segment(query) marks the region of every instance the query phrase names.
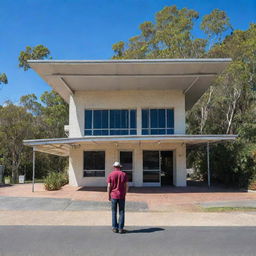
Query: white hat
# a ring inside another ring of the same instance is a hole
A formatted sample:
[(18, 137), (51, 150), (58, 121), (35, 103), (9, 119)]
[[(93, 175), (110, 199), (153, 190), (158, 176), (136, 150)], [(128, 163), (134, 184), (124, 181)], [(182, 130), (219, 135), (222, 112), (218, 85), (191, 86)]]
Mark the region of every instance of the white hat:
[(120, 163), (121, 162), (116, 162), (118, 161), (114, 162), (113, 167), (122, 167)]

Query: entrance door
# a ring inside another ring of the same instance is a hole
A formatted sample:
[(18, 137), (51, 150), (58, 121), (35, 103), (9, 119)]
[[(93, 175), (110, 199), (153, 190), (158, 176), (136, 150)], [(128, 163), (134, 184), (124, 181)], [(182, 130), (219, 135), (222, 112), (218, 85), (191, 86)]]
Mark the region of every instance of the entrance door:
[(161, 182), (161, 186), (168, 185), (173, 185), (173, 151), (161, 151), (160, 154), (160, 168)]
[(158, 186), (173, 185), (173, 151), (143, 151), (143, 181), (144, 185), (149, 186)]

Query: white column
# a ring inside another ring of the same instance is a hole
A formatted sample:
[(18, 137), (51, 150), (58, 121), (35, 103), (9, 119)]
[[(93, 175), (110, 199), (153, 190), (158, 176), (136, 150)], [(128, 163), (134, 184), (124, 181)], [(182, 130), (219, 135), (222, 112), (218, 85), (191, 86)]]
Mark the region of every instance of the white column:
[(82, 181), (83, 175), (83, 151), (78, 149), (70, 149), (69, 160), (69, 184), (73, 186), (79, 186)]
[(34, 188), (35, 178), (35, 151), (36, 153), (34, 146), (33, 148), (33, 167), (32, 182), (32, 192), (34, 192)]
[(175, 163), (174, 178), (173, 176), (175, 186), (180, 186), (182, 187), (187, 186), (186, 181), (187, 174), (186, 167), (186, 146), (183, 142), (182, 144), (178, 145), (175, 151), (175, 155), (174, 153), (175, 159)]
[(208, 180), (208, 187), (212, 186), (211, 185), (210, 174), (210, 164), (209, 149), (209, 142), (207, 142), (207, 166)]
[(138, 187), (143, 186), (143, 156), (142, 151), (140, 147), (140, 146), (136, 148), (134, 152), (134, 162), (135, 164), (133, 172), (134, 178), (133, 177), (134, 182), (134, 186)]

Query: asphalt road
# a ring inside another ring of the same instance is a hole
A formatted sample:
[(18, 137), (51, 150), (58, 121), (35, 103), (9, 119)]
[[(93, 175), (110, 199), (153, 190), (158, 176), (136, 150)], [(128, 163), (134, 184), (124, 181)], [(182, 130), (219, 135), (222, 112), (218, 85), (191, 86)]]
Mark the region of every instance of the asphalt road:
[(47, 255), (64, 256), (68, 255), (76, 256), (95, 255), (106, 256), (123, 255), (128, 256), (145, 255), (149, 256), (170, 255), (184, 255), (189, 256), (198, 255), (205, 255), (209, 256), (214, 255), (233, 255), (256, 255), (256, 227), (154, 227), (150, 228), (136, 227), (128, 227), (129, 232), (125, 234), (114, 234), (108, 227), (83, 227), (51, 226), (0, 226), (0, 256), (12, 255), (19, 256), (43, 256)]

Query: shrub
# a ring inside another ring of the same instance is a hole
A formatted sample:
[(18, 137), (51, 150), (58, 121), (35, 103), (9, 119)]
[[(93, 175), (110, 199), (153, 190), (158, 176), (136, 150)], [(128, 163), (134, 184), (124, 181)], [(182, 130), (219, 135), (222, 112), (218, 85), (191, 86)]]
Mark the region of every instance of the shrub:
[(255, 190), (256, 192), (256, 174), (255, 176), (251, 178), (249, 184), (248, 189), (253, 190)]
[(56, 190), (57, 190), (61, 189), (61, 187), (68, 183), (68, 177), (66, 173), (50, 172), (46, 178), (45, 177), (44, 183), (45, 189), (49, 191)]

